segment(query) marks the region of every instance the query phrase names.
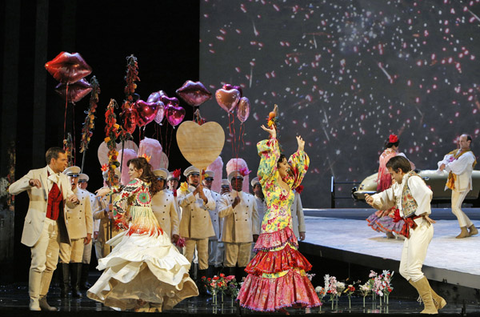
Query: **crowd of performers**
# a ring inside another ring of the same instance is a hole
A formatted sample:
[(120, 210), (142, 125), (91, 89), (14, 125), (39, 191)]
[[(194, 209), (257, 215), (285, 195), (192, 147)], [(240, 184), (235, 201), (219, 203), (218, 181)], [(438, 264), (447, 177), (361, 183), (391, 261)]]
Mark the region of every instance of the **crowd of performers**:
[[(286, 307), (318, 307), (321, 303), (306, 273), (313, 267), (298, 250), (298, 239), (305, 240), (305, 227), (299, 192), (310, 162), (301, 137), (297, 136), (298, 150), (288, 159), (280, 153), (275, 127), (262, 127), (270, 136), (257, 144), (260, 162), (256, 178), (251, 181), (253, 195), (242, 191), (244, 171), (232, 170), (222, 182), (221, 193), (211, 190), (214, 173), (189, 166), (183, 174), (187, 181), (179, 186), (180, 175), (164, 169), (154, 170), (144, 157), (133, 158), (127, 162), (130, 181), (126, 186), (118, 186), (119, 174), (94, 194), (87, 192), (88, 177), (77, 166), (67, 167), (67, 154), (60, 148), (50, 148), (46, 153), (47, 166), (30, 172), (9, 187), (10, 193), (15, 195), (28, 191), (30, 202), (21, 242), (31, 248), (32, 259), (29, 274), (30, 311), (58, 310), (47, 303), (47, 295), (54, 272), (59, 261), (61, 297), (82, 297), (85, 289), (88, 297), (115, 309), (153, 312), (168, 310), (185, 298), (201, 295), (205, 290), (200, 277), (223, 274), (234, 275), (243, 283), (237, 298), (240, 306), (256, 311), (278, 311), (287, 313)], [(446, 305), (446, 301), (433, 291), (421, 269), (433, 234), (433, 220), (429, 217), (432, 192), (414, 171), (410, 161), (397, 153), (399, 138), (390, 136), (387, 148), (380, 158), (378, 194), (366, 197), (366, 202), (380, 211), (367, 219), (374, 230), (402, 235), (405, 239), (399, 271), (417, 290), (425, 305), (424, 313), (436, 313)], [(461, 233), (457, 238), (464, 238), (478, 233), (474, 225), (460, 209), (465, 193), (471, 189), (471, 172), (476, 161), (470, 149), (471, 138), (463, 134), (460, 138), (460, 148), (448, 154), (439, 164), (439, 169), (450, 172), (447, 186), (452, 189), (452, 208), (460, 223)], [(87, 282), (92, 244), (98, 260), (98, 269), (104, 272), (92, 287)]]

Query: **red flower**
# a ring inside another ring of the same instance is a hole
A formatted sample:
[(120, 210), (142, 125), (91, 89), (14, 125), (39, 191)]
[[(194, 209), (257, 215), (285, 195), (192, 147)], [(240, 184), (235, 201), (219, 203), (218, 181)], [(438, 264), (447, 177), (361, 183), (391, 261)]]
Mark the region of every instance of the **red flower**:
[(391, 134), (389, 137), (389, 143), (394, 143), (398, 142), (399, 139), (398, 138), (395, 134)]
[(224, 273), (220, 273), (220, 277), (223, 277), (221, 278), (225, 277), (225, 274)]

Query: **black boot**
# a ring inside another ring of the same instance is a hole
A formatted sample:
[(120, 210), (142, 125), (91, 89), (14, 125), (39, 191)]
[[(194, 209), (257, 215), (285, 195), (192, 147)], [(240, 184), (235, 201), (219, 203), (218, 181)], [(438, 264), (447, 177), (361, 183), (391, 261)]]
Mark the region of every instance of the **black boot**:
[(247, 276), (247, 272), (246, 274), (245, 269), (247, 267), (237, 267), (237, 271), (236, 276), (237, 282), (239, 282), (239, 283), (243, 281), (243, 279)]
[(69, 292), (70, 286), (69, 288), (70, 283), (69, 278), (70, 280), (70, 272), (69, 268), (70, 268), (68, 263), (60, 263), (61, 272), (60, 281), (60, 290), (61, 290), (60, 295), (62, 298), (66, 298), (69, 296)]
[(196, 283), (199, 290), (200, 296), (206, 296), (207, 294), (207, 289), (205, 284), (202, 280), (202, 277), (206, 276), (207, 272), (206, 268), (205, 270), (198, 270), (197, 278)]
[(77, 298), (82, 298), (82, 294), (80, 291), (79, 285), (82, 268), (82, 263), (70, 263), (71, 280), (72, 290), (72, 297)]
[(82, 268), (81, 270), (80, 285), (79, 283), (80, 290), (86, 291), (87, 290), (92, 286), (88, 283), (89, 268), (89, 264), (81, 263), (83, 264), (80, 264)]
[(213, 265), (209, 265), (207, 271), (206, 277), (208, 278), (210, 278), (208, 277), (213, 278), (214, 274), (215, 276), (214, 271), (214, 267)]
[(189, 275), (192, 280), (196, 281), (197, 279), (197, 272), (198, 264), (192, 262), (191, 265), (190, 269), (189, 270)]
[(213, 274), (217, 276), (220, 276), (221, 273), (223, 273), (223, 269), (222, 271), (223, 267), (221, 266), (217, 266), (219, 267), (214, 267), (213, 270)]
[(227, 276), (231, 276), (231, 275), (235, 276), (235, 277), (238, 282), (238, 280), (236, 276), (236, 267), (225, 267), (224, 269), (225, 273)]

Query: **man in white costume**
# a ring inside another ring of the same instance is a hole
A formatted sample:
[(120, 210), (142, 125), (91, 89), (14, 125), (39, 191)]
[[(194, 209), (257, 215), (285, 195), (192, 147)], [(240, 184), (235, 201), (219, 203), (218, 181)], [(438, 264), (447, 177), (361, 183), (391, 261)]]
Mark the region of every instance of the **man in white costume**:
[(65, 221), (69, 235), (70, 241), (61, 241), (60, 246), (60, 261), (62, 272), (62, 280), (60, 281), (62, 297), (67, 297), (70, 283), (71, 285), (71, 292), (73, 297), (79, 298), (83, 297), (80, 291), (80, 281), (82, 270), (82, 263), (85, 246), (91, 242), (93, 230), (93, 224), (92, 209), (90, 201), (90, 196), (88, 192), (77, 187), (80, 173), (80, 167), (76, 166), (70, 166), (63, 173), (68, 176), (70, 181), (72, 190), (80, 202), (73, 208), (66, 207)]
[(470, 148), (472, 140), (471, 136), (463, 133), (458, 140), (459, 148), (448, 153), (443, 159), (444, 160), (438, 162), (438, 167), (439, 171), (447, 171), (449, 174), (445, 189), (449, 188), (452, 190), (451, 203), (452, 212), (457, 218), (460, 226), (461, 232), (456, 238), (465, 238), (479, 233), (477, 229), (467, 215), (461, 209), (462, 204), (467, 194), (472, 188), (472, 173), (473, 169), (476, 164), (476, 158)]
[[(236, 275), (238, 282), (246, 275), (244, 271), (251, 258), (251, 246), (252, 242), (257, 240), (259, 233), (259, 220), (256, 201), (252, 194), (242, 192), (243, 180), (243, 175), (238, 171), (233, 171), (228, 175), (232, 188), (232, 192), (222, 195), (219, 204), (219, 215), (224, 221), (222, 236), (222, 240), (225, 246), (225, 267), (229, 275)], [(235, 269), (238, 264), (239, 272), (235, 273)]]
[(209, 260), (208, 277), (219, 276), (223, 264), (224, 246), (220, 241), (222, 229), (222, 222), (218, 214), (218, 202), (221, 196), (220, 194), (212, 190), (212, 186), (215, 176), (215, 171), (206, 170), (204, 176), (203, 183), (204, 187), (208, 189), (216, 203), (216, 207), (214, 211), (210, 211), (210, 215), (215, 232), (215, 236), (209, 238)]
[(32, 312), (41, 310), (54, 311), (58, 309), (49, 305), (46, 298), (54, 271), (58, 262), (60, 240), (69, 242), (69, 238), (64, 219), (66, 211), (65, 204), (70, 207), (74, 207), (78, 202), (76, 195), (72, 192), (70, 184), (66, 175), (61, 173), (67, 168), (68, 160), (66, 152), (58, 147), (52, 147), (46, 151), (47, 167), (31, 170), (23, 177), (10, 185), (8, 190), (10, 194), (17, 195), (25, 191), (27, 192), (30, 200), (27, 214), (25, 220), (21, 241), (25, 245), (31, 248), (31, 263), (28, 282), (30, 302), (28, 307)]
[(410, 162), (405, 158), (401, 156), (394, 156), (386, 164), (389, 173), (395, 181), (391, 187), (380, 193), (370, 196), (366, 194), (366, 202), (378, 210), (384, 210), (397, 205), (397, 210), (395, 214), (395, 218), (398, 222), (401, 217), (405, 222), (402, 231), (402, 235), (405, 236), (402, 252), (399, 271), (402, 276), (417, 290), (424, 304), (424, 310), (420, 313), (427, 314), (437, 314), (439, 309), (443, 308), (446, 304), (445, 300), (434, 292), (422, 271), (422, 267), (426, 256), (427, 250), (434, 233), (433, 223), (436, 222), (429, 218), (431, 212), (431, 208), (430, 204), (433, 194), (422, 179), (411, 169)]
[(173, 244), (179, 240), (179, 227), (178, 206), (172, 192), (166, 189), (166, 182), (169, 174), (168, 170), (163, 168), (152, 171), (157, 176), (157, 180), (160, 184), (161, 190), (152, 197), (152, 210), (162, 229), (171, 239)]
[(215, 210), (216, 206), (215, 201), (208, 189), (204, 188), (201, 182), (200, 170), (194, 166), (190, 166), (184, 171), (184, 175), (187, 179), (187, 183), (183, 183), (177, 191), (177, 200), (178, 204), (182, 210), (182, 217), (180, 223), (180, 235), (186, 239), (185, 246), (185, 256), (189, 262), (192, 262), (195, 250), (197, 250), (199, 268), (197, 276), (197, 283), (201, 292), (204, 293), (204, 289), (201, 286), (201, 277), (207, 275), (208, 263), (208, 244), (209, 238), (215, 236), (215, 233), (210, 216), (210, 211)]

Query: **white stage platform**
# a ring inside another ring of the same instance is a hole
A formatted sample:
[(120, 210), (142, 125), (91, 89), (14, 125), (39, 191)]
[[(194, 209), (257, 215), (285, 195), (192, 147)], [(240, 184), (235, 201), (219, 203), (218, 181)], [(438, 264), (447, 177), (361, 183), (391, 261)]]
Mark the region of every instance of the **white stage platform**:
[[(387, 269), (397, 272), (400, 259), (403, 240), (399, 239), (387, 239), (384, 234), (373, 231), (367, 224), (365, 220), (325, 217), (306, 216), (306, 239), (302, 245), (302, 252), (314, 255), (372, 267), (372, 269)], [(435, 231), (433, 240), (430, 245), (424, 267), (424, 272), (429, 279), (456, 285), (479, 289), (480, 285), (480, 235), (473, 236), (465, 239), (456, 239), (455, 237), (460, 231), (457, 220), (438, 220), (434, 227)], [(476, 227), (480, 227), (480, 220), (472, 220)], [(338, 216), (342, 217), (340, 211)]]

